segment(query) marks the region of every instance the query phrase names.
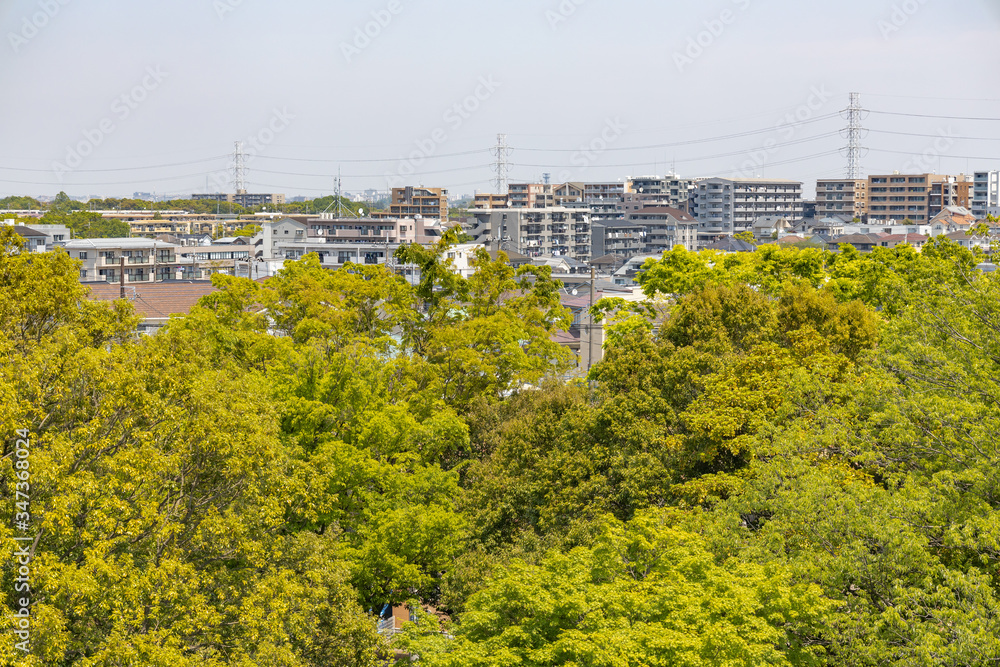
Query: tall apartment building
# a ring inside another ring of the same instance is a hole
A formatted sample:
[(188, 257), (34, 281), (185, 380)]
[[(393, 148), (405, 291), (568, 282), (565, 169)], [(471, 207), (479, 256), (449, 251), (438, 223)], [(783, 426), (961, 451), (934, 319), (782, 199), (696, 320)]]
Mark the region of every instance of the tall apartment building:
[(425, 218), (432, 218), (447, 221), (449, 216), (448, 195), (448, 190), (440, 188), (425, 188), (408, 186), (401, 188), (393, 188), (389, 212), (372, 212), (371, 217), (377, 219), (400, 218), (411, 218), (419, 215)]
[(975, 172), (973, 179), (973, 193), (970, 211), (979, 219), (984, 219), (989, 215), (1000, 216), (1000, 171)]
[[(570, 182), (559, 184), (541, 184), (519, 183), (509, 185), (508, 197), (512, 208), (546, 208), (554, 206), (558, 207), (573, 204), (608, 203), (620, 203), (624, 195), (630, 191), (629, 182)], [(490, 196), (480, 195), (477, 199), (476, 208), (485, 208)]]
[(482, 193), (474, 195), (473, 206), (474, 209), (497, 209), (506, 208), (509, 201), (508, 195), (493, 194), (487, 193)]
[(886, 175), (871, 175), (868, 179), (868, 206), (869, 218), (880, 221), (908, 219), (916, 223), (927, 223), (937, 215), (946, 207), (956, 205), (955, 177), (946, 175), (932, 174), (909, 175), (895, 173)]
[(766, 216), (783, 216), (797, 223), (803, 218), (802, 182), (780, 179), (741, 179), (709, 178), (698, 182), (695, 197), (695, 209), (693, 213), (699, 222), (699, 236), (702, 241), (710, 241), (716, 238), (751, 229), (758, 218)]
[(690, 251), (698, 250), (699, 223), (689, 214), (676, 208), (660, 207), (656, 208), (646, 208), (630, 213), (628, 217), (629, 222), (644, 226), (643, 254), (657, 254), (670, 251), (677, 246), (681, 246)]
[(964, 174), (959, 174), (955, 180), (955, 205), (971, 211), (974, 187), (974, 180), (972, 176)]
[(643, 202), (649, 202), (655, 206), (669, 207), (688, 212), (689, 206), (689, 201), (695, 190), (695, 181), (681, 178), (672, 173), (665, 176), (644, 176), (631, 179), (630, 193), (623, 198), (629, 210), (634, 210), (635, 204), (641, 206)]
[(865, 220), (868, 214), (868, 205), (867, 180), (861, 179), (819, 179), (817, 183), (816, 218), (821, 220), (825, 218), (836, 216), (849, 221), (856, 219)]
[(511, 183), (508, 187), (508, 198), (511, 208), (528, 208), (533, 209), (546, 208), (554, 205), (553, 185), (549, 184)]
[(474, 212), (476, 223), (471, 233), (476, 243), (483, 244), (490, 250), (512, 250), (528, 256), (556, 255), (567, 256), (583, 262), (591, 260), (591, 215), (589, 209), (582, 208), (553, 207), (532, 209), (511, 207), (505, 210), (478, 210)]

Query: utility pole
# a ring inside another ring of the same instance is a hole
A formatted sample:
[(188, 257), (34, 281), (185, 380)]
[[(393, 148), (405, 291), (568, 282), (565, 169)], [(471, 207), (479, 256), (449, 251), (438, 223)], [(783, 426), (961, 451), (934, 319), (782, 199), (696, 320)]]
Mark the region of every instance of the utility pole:
[(587, 368), (588, 376), (593, 364), (593, 345), (595, 322), (592, 310), (595, 302), (596, 290), (595, 282), (596, 280), (596, 267), (591, 266), (590, 294), (590, 310), (588, 310), (588, 319), (589, 323), (588, 330), (588, 361)]

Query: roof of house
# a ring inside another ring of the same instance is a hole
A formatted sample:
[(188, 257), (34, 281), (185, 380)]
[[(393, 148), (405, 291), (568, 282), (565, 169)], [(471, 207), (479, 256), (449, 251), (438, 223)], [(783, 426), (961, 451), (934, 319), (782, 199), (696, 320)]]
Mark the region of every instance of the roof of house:
[(706, 247), (706, 249), (727, 252), (755, 252), (757, 248), (752, 244), (742, 240), (727, 236)]
[[(172, 315), (187, 315), (200, 298), (218, 290), (208, 281), (194, 281), (190, 282), (168, 282), (126, 285), (126, 298), (132, 301), (137, 313), (145, 319), (165, 319)], [(120, 298), (120, 286), (115, 283), (86, 283), (90, 289), (89, 298), (94, 301), (113, 301)]]
[(615, 255), (609, 254), (590, 260), (589, 264), (596, 266), (614, 266), (622, 262), (622, 259)]
[(833, 241), (837, 244), (848, 244), (855, 245), (859, 244), (864, 245), (876, 245), (880, 243), (879, 237), (873, 235), (863, 234), (852, 234), (839, 237)]
[(48, 238), (45, 233), (23, 226), (17, 225), (13, 227), (13, 231), (18, 235), (25, 239), (30, 238)]

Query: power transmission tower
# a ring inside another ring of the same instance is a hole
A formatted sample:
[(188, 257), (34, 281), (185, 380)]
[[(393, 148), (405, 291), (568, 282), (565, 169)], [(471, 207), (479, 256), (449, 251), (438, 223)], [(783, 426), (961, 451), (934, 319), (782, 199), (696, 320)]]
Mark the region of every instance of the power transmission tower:
[(848, 145), (845, 149), (847, 160), (847, 166), (846, 175), (847, 179), (856, 180), (862, 178), (862, 171), (861, 158), (867, 154), (867, 149), (862, 146), (862, 141), (868, 132), (863, 128), (862, 121), (866, 117), (866, 113), (862, 106), (860, 93), (850, 93), (850, 103), (848, 108), (843, 112), (848, 122), (848, 127), (842, 132), (848, 141)]
[(236, 194), (242, 194), (246, 192), (246, 164), (245, 155), (243, 152), (243, 143), (238, 140), (235, 144), (234, 162), (232, 170), (235, 190)]
[(509, 182), (510, 154), (510, 149), (507, 143), (507, 134), (497, 134), (497, 146), (491, 150), (497, 159), (493, 167), (496, 174), (495, 183), (496, 194), (502, 195), (507, 193)]

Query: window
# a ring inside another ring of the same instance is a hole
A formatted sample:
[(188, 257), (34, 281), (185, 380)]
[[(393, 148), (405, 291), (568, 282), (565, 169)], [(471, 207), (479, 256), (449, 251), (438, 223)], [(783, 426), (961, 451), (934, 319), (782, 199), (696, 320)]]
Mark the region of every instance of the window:
[(88, 254), (86, 251), (82, 251), (80, 252), (79, 253), (79, 259), (84, 260), (88, 259)]

